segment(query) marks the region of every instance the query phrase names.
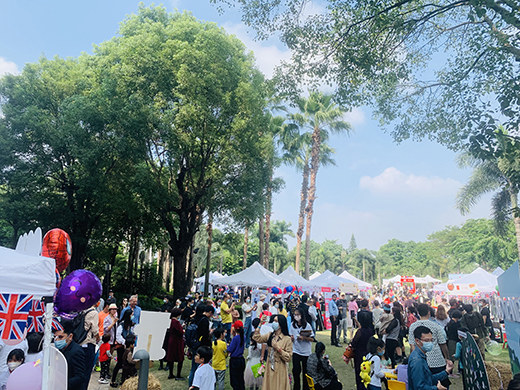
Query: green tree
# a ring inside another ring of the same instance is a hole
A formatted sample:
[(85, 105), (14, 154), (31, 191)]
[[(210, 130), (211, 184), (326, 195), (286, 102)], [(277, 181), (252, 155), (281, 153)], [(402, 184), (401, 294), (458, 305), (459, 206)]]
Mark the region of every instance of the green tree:
[(473, 157), (470, 153), (463, 154), (459, 159), (459, 166), (464, 167), (469, 166), (473, 168), (473, 172), (468, 182), (462, 187), (457, 196), (457, 207), (463, 215), (468, 214), (472, 206), (478, 202), (482, 195), (491, 192), (495, 192), (492, 201), (492, 210), (497, 231), (503, 234), (507, 232), (506, 223), (509, 219), (513, 219), (516, 232), (517, 247), (520, 254), (520, 215), (518, 205), (518, 193), (520, 189), (520, 182), (516, 180), (517, 167), (513, 170), (514, 174), (510, 175), (512, 164), (517, 165), (518, 163), (517, 159), (520, 155), (520, 150), (516, 147), (513, 161), (509, 160), (505, 157), (491, 156), (485, 159)]
[[(229, 205), (244, 188), (242, 179), (254, 177), (254, 172), (261, 178), (266, 165), (262, 157), (268, 136), (263, 130), (265, 101), (262, 75), (254, 68), (252, 55), (246, 53), (242, 42), (211, 23), (199, 22), (191, 14), (167, 13), (163, 7), (140, 7), (138, 14), (129, 16), (121, 25), (118, 36), (95, 48), (95, 57), (109, 69), (120, 95), (128, 104), (122, 109), (128, 121), (140, 127), (146, 151), (145, 161), (141, 168), (139, 194), (146, 202), (151, 211), (161, 222), (168, 234), (169, 251), (174, 263), (173, 283), (175, 296), (184, 296), (191, 286), (193, 275), (192, 253), (194, 237), (201, 224), (204, 212), (210, 210), (217, 216), (217, 206)], [(265, 187), (263, 180), (258, 180), (251, 191), (256, 192)]]
[(480, 128), (502, 116), (506, 118), (508, 129), (517, 129), (520, 122), (519, 85), (520, 38), (517, 33), (520, 27), (519, 4), (518, 0), (438, 0), (431, 2), (416, 0), (395, 1), (387, 0), (376, 2), (369, 0), (340, 1), (328, 0), (321, 2), (324, 8), (322, 13), (305, 16), (306, 0), (212, 0), (240, 6), (245, 24), (255, 29), (262, 40), (276, 33), (292, 52), (292, 60), (285, 63), (279, 76), (279, 85), (290, 93), (298, 93), (297, 87), (312, 82), (336, 86), (336, 97), (340, 103), (357, 104), (372, 101), (375, 105), (375, 114), (385, 126), (391, 123), (392, 133), (397, 141), (428, 136), (453, 149), (460, 148), (471, 134), (478, 132)]
[[(297, 240), (296, 249), (295, 268), (296, 272), (300, 273), (300, 260), (301, 246), (305, 225), (305, 211), (307, 204), (309, 185), (310, 166), (312, 146), (312, 132), (306, 132), (300, 134), (297, 130), (299, 129), (294, 120), (286, 126), (287, 130), (282, 138), (283, 152), (282, 160), (286, 164), (295, 166), (297, 170), (302, 172), (302, 186), (300, 192), (300, 207), (298, 221), (298, 227), (296, 235)], [(328, 134), (323, 134), (320, 149), (320, 162), (321, 166), (336, 165), (332, 155), (336, 152), (327, 143)], [(292, 114), (288, 117), (292, 120)]]
[(335, 133), (347, 133), (352, 129), (350, 124), (342, 119), (345, 113), (343, 109), (337, 106), (333, 100), (332, 96), (317, 92), (310, 92), (309, 98), (299, 98), (297, 102), (299, 112), (292, 115), (292, 119), (301, 127), (309, 129), (312, 134), (311, 152), (310, 167), (309, 172), (310, 180), (307, 204), (305, 209), (306, 217), (306, 253), (305, 278), (309, 278), (310, 244), (310, 239), (312, 219), (314, 211), (314, 204), (316, 197), (316, 186), (317, 176), (320, 164), (321, 150), (322, 139), (327, 137), (330, 132)]

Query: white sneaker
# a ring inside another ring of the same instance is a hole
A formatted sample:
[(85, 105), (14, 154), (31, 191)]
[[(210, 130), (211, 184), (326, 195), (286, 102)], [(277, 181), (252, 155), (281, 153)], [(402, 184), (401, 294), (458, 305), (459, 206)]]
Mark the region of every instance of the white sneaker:
[(110, 384), (108, 383), (110, 382), (105, 379), (101, 378), (97, 381), (101, 384)]

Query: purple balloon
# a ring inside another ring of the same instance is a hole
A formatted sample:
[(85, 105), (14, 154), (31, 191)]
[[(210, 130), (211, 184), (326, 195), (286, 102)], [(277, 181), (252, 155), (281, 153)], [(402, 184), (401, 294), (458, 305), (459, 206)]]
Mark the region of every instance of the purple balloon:
[(81, 269), (74, 271), (62, 280), (62, 283), (55, 296), (54, 301), (55, 310), (57, 314), (66, 316), (80, 312), (91, 307), (99, 301), (102, 294), (102, 289), (101, 282), (95, 274), (89, 271)]
[(7, 383), (6, 390), (41, 390), (42, 386), (42, 374), (43, 376), (42, 364), (30, 363), (25, 363), (20, 366), (12, 372), (9, 376)]

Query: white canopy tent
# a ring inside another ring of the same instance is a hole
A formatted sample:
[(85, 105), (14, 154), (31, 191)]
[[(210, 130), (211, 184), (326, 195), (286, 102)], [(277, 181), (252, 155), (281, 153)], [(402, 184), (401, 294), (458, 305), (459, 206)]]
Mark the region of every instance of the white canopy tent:
[[(209, 281), (210, 284), (212, 284), (214, 279), (215, 279), (221, 278), (226, 276), (228, 275), (223, 275), (218, 272), (210, 272)], [(204, 283), (205, 281), (205, 275), (195, 279), (194, 281), (197, 283)]]
[(498, 277), (504, 273), (505, 272), (501, 267), (497, 267), (492, 273), (492, 275), (496, 276), (497, 277)]
[(475, 291), (486, 293), (495, 292), (498, 284), (497, 277), (481, 268), (480, 266), (475, 271), (459, 279), (452, 281), (448, 281), (446, 289), (447, 293), (451, 295), (474, 295)]
[(0, 274), (2, 278), (0, 293), (11, 294), (26, 294), (33, 295), (35, 299), (39, 299), (45, 296), (53, 296), (56, 289), (55, 260), (49, 258), (38, 256), (34, 256), (3, 247), (0, 247)]
[(310, 281), (307, 280), (301, 276), (296, 272), (292, 266), (288, 266), (287, 269), (277, 276), (280, 278), (282, 285), (294, 285), (299, 287), (302, 286), (313, 286), (314, 284)]
[[(0, 293), (9, 294), (24, 294), (33, 295), (33, 299), (40, 299), (43, 297), (52, 297), (56, 289), (55, 259), (43, 257), (20, 252), (4, 247), (0, 247), (0, 275), (2, 275), (2, 281), (0, 289)], [(54, 380), (55, 371), (51, 366), (56, 359), (51, 360), (51, 355), (57, 351), (51, 350), (50, 344), (52, 335), (52, 322), (53, 302), (45, 304), (45, 332), (43, 349), (44, 353), (43, 358), (43, 368), (42, 389), (46, 390), (50, 388), (55, 389), (61, 388)], [(64, 383), (66, 384), (66, 374)]]
[(320, 276), (322, 274), (320, 273), (316, 271), (316, 272), (312, 274), (309, 278), (309, 280), (312, 280)]
[(351, 280), (340, 277), (327, 270), (325, 272), (311, 281), (314, 286), (318, 287), (322, 287), (339, 288), (340, 283), (347, 283), (358, 284), (353, 280)]
[(447, 290), (447, 284), (449, 283), (440, 283), (442, 284), (437, 284), (433, 286), (433, 291), (436, 292), (443, 292)]
[(275, 274), (261, 266), (257, 261), (253, 265), (238, 273), (230, 276), (219, 278), (215, 278), (211, 284), (218, 285), (236, 286), (259, 287), (268, 287), (279, 286), (281, 281), (279, 277)]
[(442, 281), (443, 280), (433, 278), (429, 275), (425, 276), (427, 277), (415, 277), (415, 283), (418, 284), (441, 283)]
[(395, 283), (400, 283), (401, 281), (401, 275), (396, 275), (395, 277), (388, 279), (383, 279), (383, 284), (384, 286)]
[(339, 277), (346, 279), (351, 280), (357, 283), (359, 288), (359, 289), (363, 290), (364, 289), (371, 288), (373, 287), (372, 284), (363, 281), (357, 278), (352, 275), (346, 270), (339, 275)]

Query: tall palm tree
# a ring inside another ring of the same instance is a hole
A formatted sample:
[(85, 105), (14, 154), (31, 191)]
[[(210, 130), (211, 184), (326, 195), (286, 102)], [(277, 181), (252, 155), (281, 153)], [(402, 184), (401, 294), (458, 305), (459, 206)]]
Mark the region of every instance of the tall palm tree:
[(520, 259), (520, 215), (518, 215), (518, 202), (519, 184), (514, 182), (505, 172), (507, 172), (507, 161), (502, 160), (502, 158), (486, 159), (486, 160), (473, 157), (468, 152), (459, 156), (459, 165), (461, 168), (468, 167), (473, 167), (474, 169), (469, 181), (462, 187), (457, 196), (456, 205), (460, 212), (464, 215), (468, 214), (470, 210), (484, 194), (491, 192), (495, 192), (492, 201), (492, 210), (496, 228), (498, 232), (502, 234), (506, 232), (506, 222), (513, 219), (516, 233), (517, 246)]
[[(282, 158), (284, 162), (289, 165), (293, 165), (302, 172), (302, 185), (300, 195), (300, 206), (298, 223), (298, 227), (296, 235), (297, 239), (295, 265), (295, 269), (299, 274), (300, 268), (300, 260), (301, 246), (305, 223), (305, 210), (307, 205), (307, 201), (309, 185), (309, 179), (312, 143), (312, 133), (306, 132), (300, 135), (298, 132), (291, 131), (290, 135), (286, 135), (283, 141), (284, 154)], [(322, 139), (320, 155), (320, 163), (324, 166), (336, 164), (332, 156), (335, 152), (326, 142), (326, 134), (324, 139)]]
[(309, 128), (312, 132), (312, 140), (310, 170), (310, 182), (308, 194), (308, 202), (305, 210), (306, 214), (306, 248), (305, 277), (309, 278), (310, 244), (310, 239), (312, 219), (314, 210), (314, 204), (316, 197), (316, 181), (320, 163), (320, 155), (322, 138), (328, 135), (329, 132), (336, 133), (349, 133), (352, 129), (351, 125), (342, 119), (346, 111), (334, 103), (332, 96), (318, 92), (311, 92), (308, 98), (301, 98), (297, 101), (298, 107), (300, 112), (292, 115), (293, 120), (301, 126)]

